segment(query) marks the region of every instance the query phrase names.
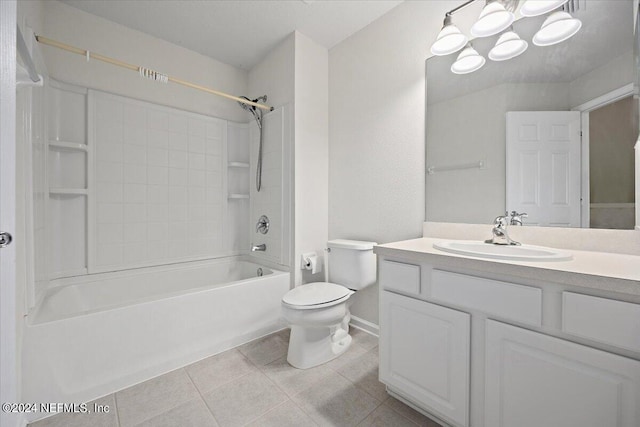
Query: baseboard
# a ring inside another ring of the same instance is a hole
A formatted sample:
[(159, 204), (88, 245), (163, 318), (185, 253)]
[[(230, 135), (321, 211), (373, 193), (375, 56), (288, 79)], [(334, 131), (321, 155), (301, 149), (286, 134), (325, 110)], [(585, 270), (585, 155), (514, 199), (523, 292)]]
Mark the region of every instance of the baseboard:
[(352, 315), (351, 318), (350, 326), (357, 328), (376, 336), (379, 336), (379, 326), (373, 323)]

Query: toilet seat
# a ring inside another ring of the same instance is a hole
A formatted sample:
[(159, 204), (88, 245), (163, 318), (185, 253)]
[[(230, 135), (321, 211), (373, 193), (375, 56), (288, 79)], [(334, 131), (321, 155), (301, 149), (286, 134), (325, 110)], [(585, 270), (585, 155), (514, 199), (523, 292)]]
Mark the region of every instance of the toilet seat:
[(282, 301), (283, 305), (295, 309), (315, 309), (332, 306), (345, 301), (355, 292), (347, 288), (333, 283), (325, 282), (315, 282), (299, 286), (289, 291), (283, 296)]

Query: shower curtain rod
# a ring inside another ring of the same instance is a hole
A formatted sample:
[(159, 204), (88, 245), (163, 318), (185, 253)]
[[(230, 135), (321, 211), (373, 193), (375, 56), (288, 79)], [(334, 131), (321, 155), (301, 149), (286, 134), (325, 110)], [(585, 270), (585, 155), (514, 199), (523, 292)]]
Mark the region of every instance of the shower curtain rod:
[(35, 35), (36, 41), (43, 44), (54, 47), (73, 53), (84, 56), (89, 60), (91, 58), (134, 71), (138, 72), (144, 77), (163, 82), (171, 82), (236, 101), (259, 108), (264, 110), (273, 111), (274, 107), (250, 101), (244, 98), (235, 96), (173, 77), (139, 66), (134, 65), (87, 50), (82, 49), (51, 39), (39, 35)]

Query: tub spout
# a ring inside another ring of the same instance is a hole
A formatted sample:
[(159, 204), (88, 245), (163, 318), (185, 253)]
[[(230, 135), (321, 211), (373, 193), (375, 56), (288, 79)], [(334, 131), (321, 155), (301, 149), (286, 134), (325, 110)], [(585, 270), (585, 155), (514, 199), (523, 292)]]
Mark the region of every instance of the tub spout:
[(258, 245), (252, 245), (251, 250), (252, 252), (259, 251), (266, 251), (266, 244), (260, 244)]

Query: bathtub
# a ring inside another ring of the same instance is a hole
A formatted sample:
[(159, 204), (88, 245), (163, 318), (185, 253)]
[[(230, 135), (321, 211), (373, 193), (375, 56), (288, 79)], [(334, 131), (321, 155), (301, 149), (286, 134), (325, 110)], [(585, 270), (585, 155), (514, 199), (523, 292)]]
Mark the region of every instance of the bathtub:
[(289, 273), (265, 267), (240, 258), (218, 259), (55, 280), (37, 308), (28, 316), (23, 340), (23, 398), (25, 402), (59, 402), (76, 403), (88, 401), (143, 381), (283, 328), (285, 324), (281, 316), (281, 298), (289, 289)]

